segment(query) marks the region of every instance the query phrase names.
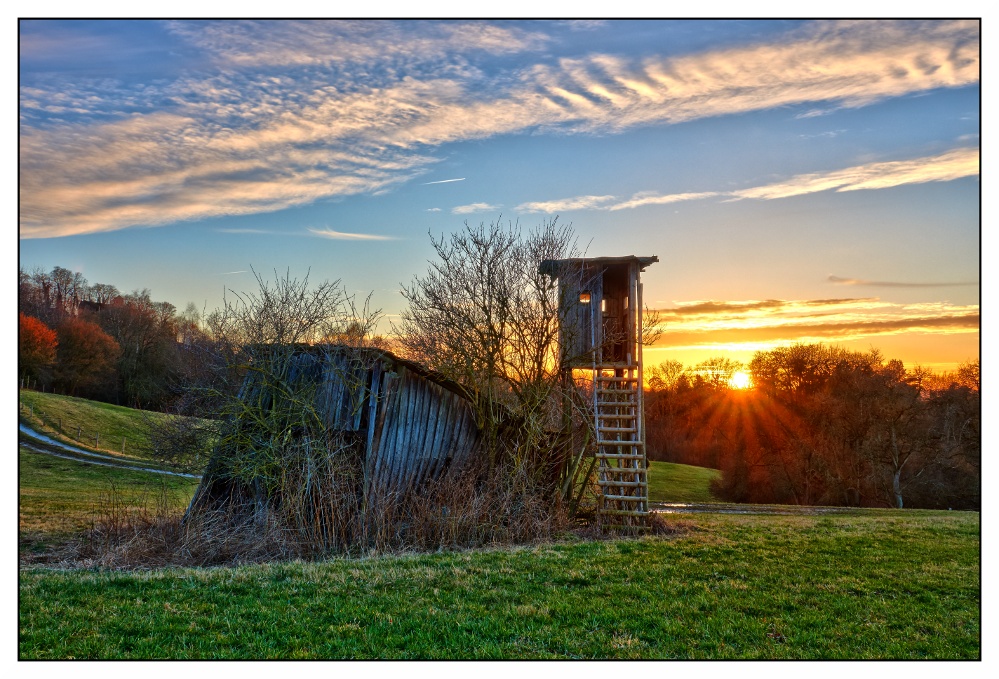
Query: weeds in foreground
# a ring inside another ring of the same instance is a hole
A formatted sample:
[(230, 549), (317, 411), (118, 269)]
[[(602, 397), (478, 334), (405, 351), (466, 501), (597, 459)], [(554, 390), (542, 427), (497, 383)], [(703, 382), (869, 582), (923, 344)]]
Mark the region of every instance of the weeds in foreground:
[[(564, 509), (531, 485), (527, 473), (498, 469), (484, 478), (470, 472), (446, 476), (433, 484), (402, 494), (366, 499), (370, 504), (367, 512), (350, 511), (347, 501), (354, 496), (345, 491), (285, 497), (283, 504), (258, 506), (250, 500), (230, 496), (229, 501), (180, 516), (165, 494), (147, 496), (140, 501), (126, 496), (118, 486), (112, 485), (97, 503), (93, 524), (84, 537), (63, 554), (63, 560), (84, 566), (117, 569), (248, 564), (293, 559), (315, 559), (337, 554), (429, 552), (511, 544), (533, 544), (549, 542), (566, 533), (570, 526)], [(665, 535), (675, 528), (662, 525), (655, 531)]]

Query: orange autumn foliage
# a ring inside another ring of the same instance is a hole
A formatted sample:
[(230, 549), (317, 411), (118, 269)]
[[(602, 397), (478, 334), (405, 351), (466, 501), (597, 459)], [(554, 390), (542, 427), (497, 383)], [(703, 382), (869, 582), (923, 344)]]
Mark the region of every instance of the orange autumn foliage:
[(19, 312), (19, 349), (18, 354), (19, 372), (25, 377), (40, 378), (47, 369), (55, 362), (58, 343), (56, 332), (38, 319)]

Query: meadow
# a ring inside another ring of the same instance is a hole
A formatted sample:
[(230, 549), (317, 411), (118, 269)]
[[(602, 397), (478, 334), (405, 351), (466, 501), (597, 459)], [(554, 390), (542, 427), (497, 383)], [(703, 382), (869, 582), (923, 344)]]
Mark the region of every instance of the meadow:
[(26, 390), (19, 390), (19, 414), (21, 421), (39, 433), (69, 444), (108, 454), (148, 459), (152, 447), (151, 438), (153, 426), (168, 420), (171, 416), (161, 413), (141, 410), (70, 396)]
[[(168, 502), (180, 512), (194, 488), (194, 481), (53, 458), (22, 449), (19, 456), (22, 565), (19, 578), (19, 657), (23, 659), (282, 658), (538, 658), (975, 659), (980, 657), (980, 529), (978, 512), (858, 509), (830, 515), (671, 515), (660, 533), (637, 538), (597, 539), (570, 532), (554, 543), (461, 552), (381, 555), (199, 569), (171, 568), (128, 570), (60, 569), (34, 564), (24, 556), (42, 552), (90, 526), (110, 488), (133, 504)], [(713, 474), (653, 463), (649, 480), (663, 502), (702, 497)], [(662, 475), (699, 480), (670, 493)]]

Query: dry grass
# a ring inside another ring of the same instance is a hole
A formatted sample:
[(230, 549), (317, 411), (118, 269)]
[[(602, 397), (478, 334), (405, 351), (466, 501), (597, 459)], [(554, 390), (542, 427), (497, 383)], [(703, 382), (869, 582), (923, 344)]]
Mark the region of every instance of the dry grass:
[(360, 498), (351, 474), (331, 474), (309, 493), (297, 484), (298, 493), (283, 495), (281, 504), (260, 506), (245, 497), (181, 516), (165, 495), (137, 502), (113, 485), (98, 501), (95, 521), (83, 538), (66, 546), (57, 557), (67, 565), (120, 569), (153, 568), (168, 566), (212, 566), (323, 558), (335, 554), (361, 554), (441, 551), (514, 544), (547, 543), (567, 531), (569, 523), (564, 509), (533, 485), (526, 471), (498, 469), (484, 477), (471, 472), (444, 476), (441, 480), (397, 496)]

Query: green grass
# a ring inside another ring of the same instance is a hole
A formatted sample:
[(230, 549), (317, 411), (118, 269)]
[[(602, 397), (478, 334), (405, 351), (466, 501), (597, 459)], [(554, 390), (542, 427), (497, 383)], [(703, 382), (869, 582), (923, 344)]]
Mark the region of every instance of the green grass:
[(721, 501), (710, 492), (710, 482), (720, 477), (720, 471), (701, 467), (663, 462), (649, 462), (648, 479), (649, 485), (648, 492), (650, 501), (655, 502), (686, 503), (713, 503)]
[(19, 518), (21, 545), (22, 549), (40, 550), (53, 541), (64, 539), (89, 527), (95, 518), (95, 509), (102, 497), (115, 487), (123, 500), (134, 505), (152, 501), (164, 490), (171, 504), (180, 512), (189, 501), (197, 484), (197, 479), (162, 475), (84, 463), (32, 452), (19, 448)]
[[(19, 414), (22, 421), (39, 432), (74, 445), (107, 453), (122, 454), (123, 439), (125, 456), (147, 457), (150, 449), (149, 435), (152, 425), (171, 417), (166, 414), (129, 408), (80, 398), (20, 389), (20, 401)], [(97, 440), (95, 434), (99, 434), (99, 446)]]
[(21, 658), (895, 658), (980, 658), (979, 525), (977, 513), (869, 510), (823, 517), (699, 515), (696, 528), (679, 537), (577, 542), (531, 548), (205, 569), (173, 569), (136, 572), (24, 570), (20, 575), (19, 654)]

